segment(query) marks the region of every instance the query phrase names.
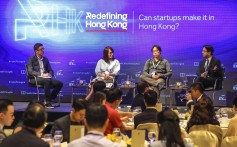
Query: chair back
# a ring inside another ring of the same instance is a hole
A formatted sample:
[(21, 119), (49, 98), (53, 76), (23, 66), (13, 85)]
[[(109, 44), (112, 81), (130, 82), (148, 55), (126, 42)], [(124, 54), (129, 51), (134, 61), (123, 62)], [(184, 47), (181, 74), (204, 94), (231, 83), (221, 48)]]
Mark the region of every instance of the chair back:
[(156, 134), (156, 139), (158, 139), (158, 124), (156, 123), (142, 123), (144, 124), (139, 124), (136, 129), (139, 130), (146, 130), (148, 132), (155, 132)]
[(209, 131), (199, 130), (201, 131), (191, 131), (193, 132), (189, 133), (189, 137), (190, 137), (194, 144), (200, 147), (217, 147), (219, 146), (217, 136), (211, 132)]
[(237, 136), (232, 136), (228, 137), (224, 138), (224, 139), (221, 144), (221, 147), (236, 147), (237, 145)]

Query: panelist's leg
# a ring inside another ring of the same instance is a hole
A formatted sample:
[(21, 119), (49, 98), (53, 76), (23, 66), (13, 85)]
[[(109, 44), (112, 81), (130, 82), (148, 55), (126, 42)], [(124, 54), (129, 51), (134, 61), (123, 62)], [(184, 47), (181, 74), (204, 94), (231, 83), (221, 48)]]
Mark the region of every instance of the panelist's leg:
[(60, 81), (53, 78), (51, 79), (51, 83), (53, 86), (53, 90), (50, 97), (51, 99), (55, 99), (63, 86), (63, 83)]

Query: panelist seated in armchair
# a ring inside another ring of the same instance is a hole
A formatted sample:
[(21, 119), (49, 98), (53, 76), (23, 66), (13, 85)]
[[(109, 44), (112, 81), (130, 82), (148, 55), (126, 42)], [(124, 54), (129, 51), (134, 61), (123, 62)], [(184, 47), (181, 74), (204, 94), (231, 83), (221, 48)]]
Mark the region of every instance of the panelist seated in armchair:
[(109, 88), (114, 87), (114, 82), (116, 82), (116, 78), (120, 70), (120, 62), (116, 59), (115, 59), (114, 55), (114, 51), (112, 47), (108, 46), (104, 48), (103, 54), (103, 58), (98, 61), (95, 70), (96, 78), (91, 81), (94, 82), (97, 80), (100, 81), (104, 81), (106, 83), (106, 87)]
[(157, 93), (159, 98), (160, 94), (160, 91), (165, 84), (167, 78), (171, 77), (172, 75), (172, 70), (168, 61), (162, 57), (161, 56), (161, 47), (157, 45), (154, 45), (151, 50), (153, 54), (153, 57), (147, 60), (144, 67), (143, 72), (143, 73), (140, 78), (142, 80), (140, 81), (146, 82), (150, 85), (151, 85), (155, 92), (156, 91)]
[[(218, 79), (218, 78), (222, 80), (222, 71), (221, 64), (220, 60), (216, 58), (213, 56), (214, 50), (215, 49), (211, 46), (209, 45), (205, 45), (203, 46), (202, 55), (205, 59), (204, 58), (201, 62), (200, 60), (198, 71), (197, 69), (197, 76), (198, 76), (195, 80), (195, 82), (201, 82), (204, 86), (205, 89), (209, 87), (213, 87), (213, 86), (215, 83), (216, 79)], [(221, 88), (221, 84), (219, 81), (219, 85), (217, 82), (218, 85), (216, 85), (216, 90), (222, 89)]]

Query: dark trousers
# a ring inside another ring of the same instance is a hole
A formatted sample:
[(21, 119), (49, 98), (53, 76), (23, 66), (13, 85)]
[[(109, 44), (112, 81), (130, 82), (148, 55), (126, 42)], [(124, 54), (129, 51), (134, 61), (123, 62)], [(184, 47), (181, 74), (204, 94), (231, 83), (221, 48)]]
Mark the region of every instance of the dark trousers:
[(195, 82), (199, 82), (203, 84), (204, 88), (213, 87), (215, 80), (213, 79), (206, 78), (202, 77), (198, 77), (195, 81)]
[[(47, 102), (51, 102), (51, 100), (56, 98), (61, 89), (63, 85), (63, 83), (61, 81), (57, 80), (54, 78), (45, 78), (37, 77), (37, 82), (40, 85), (43, 85), (44, 86), (44, 90), (46, 99)], [(30, 82), (33, 84), (37, 83), (36, 82), (34, 79), (30, 79), (32, 80)], [(53, 91), (51, 93), (50, 90), (52, 87)]]

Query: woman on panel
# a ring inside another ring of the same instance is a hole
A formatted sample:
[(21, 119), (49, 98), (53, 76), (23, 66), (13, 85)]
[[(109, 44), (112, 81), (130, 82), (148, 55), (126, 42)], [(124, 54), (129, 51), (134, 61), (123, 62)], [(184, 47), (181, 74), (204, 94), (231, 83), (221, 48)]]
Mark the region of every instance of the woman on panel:
[(112, 47), (108, 46), (104, 48), (103, 54), (103, 58), (98, 61), (95, 69), (96, 77), (92, 82), (96, 81), (94, 80), (104, 81), (106, 83), (106, 87), (109, 88), (111, 88), (113, 85), (115, 78), (115, 76), (117, 76), (120, 70), (120, 64), (118, 60), (114, 58), (114, 51)]

